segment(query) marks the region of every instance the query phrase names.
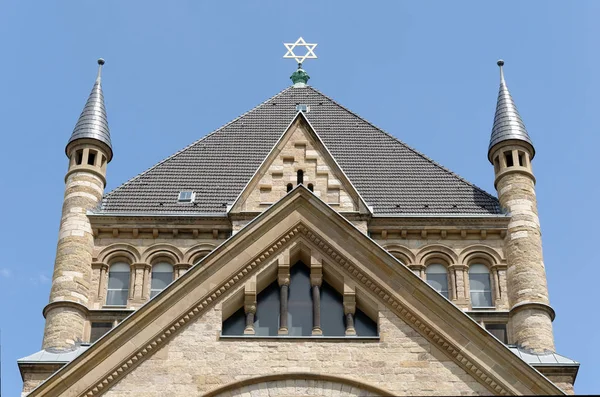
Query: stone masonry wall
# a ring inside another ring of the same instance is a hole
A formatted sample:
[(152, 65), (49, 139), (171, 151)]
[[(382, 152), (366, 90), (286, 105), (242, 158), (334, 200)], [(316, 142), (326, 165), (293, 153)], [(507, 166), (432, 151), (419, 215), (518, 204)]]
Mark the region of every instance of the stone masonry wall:
[[(50, 302), (71, 301), (87, 307), (91, 276), (91, 263), (94, 244), (92, 231), (86, 214), (87, 210), (96, 206), (103, 194), (104, 183), (99, 176), (83, 170), (71, 172), (67, 178), (63, 205), (50, 299)], [(68, 313), (70, 309), (64, 309), (53, 314), (47, 318), (42, 348), (65, 348), (70, 346), (74, 340), (83, 339), (83, 324), (75, 323), (77, 316)], [(69, 328), (58, 332), (53, 331), (53, 324), (60, 324)], [(67, 338), (63, 338), (69, 329), (70, 333)]]
[(165, 346), (111, 388), (105, 395), (109, 397), (128, 397), (197, 396), (231, 383), (260, 376), (292, 372), (306, 372), (351, 378), (368, 385), (389, 391), (395, 395), (490, 395), (489, 391), (410, 327), (388, 310), (381, 310), (379, 315), (380, 341), (340, 340), (230, 339), (219, 339), (222, 319), (219, 303), (182, 331)]
[(524, 310), (513, 310), (515, 306), (526, 303), (540, 303), (544, 305), (549, 305), (548, 291), (545, 270), (542, 253), (542, 244), (535, 192), (534, 181), (527, 173), (513, 172), (500, 177), (497, 183), (500, 204), (508, 210), (511, 215), (511, 220), (505, 241), (505, 251), (507, 263), (507, 277), (509, 305), (513, 311), (512, 316), (512, 334), (516, 343), (537, 351), (550, 350), (554, 351), (554, 342), (550, 315), (541, 307)]

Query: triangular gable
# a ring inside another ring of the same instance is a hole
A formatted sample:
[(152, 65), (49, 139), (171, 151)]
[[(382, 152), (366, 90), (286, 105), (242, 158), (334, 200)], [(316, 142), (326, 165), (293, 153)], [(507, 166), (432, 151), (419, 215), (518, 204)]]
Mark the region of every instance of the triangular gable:
[(261, 269), (267, 266), (290, 245), (299, 241), (317, 251), (330, 266), (345, 274), (364, 292), (406, 323), (470, 375), (494, 394), (564, 394), (555, 385), (519, 358), (454, 305), (441, 296), (376, 243), (362, 233), (343, 217), (304, 188), (299, 186), (220, 246), (154, 298), (127, 318), (93, 345), (84, 353), (53, 375), (32, 392), (29, 396), (94, 396), (102, 394), (139, 364), (166, 345), (180, 330), (200, 317), (219, 300), (244, 284)]
[(229, 213), (255, 212), (261, 212), (280, 199), (292, 189), (298, 185), (298, 172), (302, 173), (302, 184), (312, 190), (314, 194), (329, 205), (341, 212), (357, 212), (363, 214), (371, 214), (367, 205), (340, 167), (302, 112), (297, 114), (233, 204)]

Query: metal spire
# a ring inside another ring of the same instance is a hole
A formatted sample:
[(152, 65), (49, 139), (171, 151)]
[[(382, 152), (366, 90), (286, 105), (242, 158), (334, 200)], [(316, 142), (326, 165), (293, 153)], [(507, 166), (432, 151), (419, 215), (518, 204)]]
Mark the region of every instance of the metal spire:
[(80, 139), (94, 139), (103, 143), (108, 147), (107, 160), (109, 163), (112, 158), (112, 148), (103, 95), (101, 84), (101, 78), (102, 66), (106, 63), (101, 57), (98, 61), (98, 74), (94, 85), (82, 112), (79, 118), (71, 136), (67, 144), (67, 148), (73, 142)]
[(500, 69), (500, 84), (495, 115), (488, 152), (488, 158), (492, 161), (490, 157), (492, 153), (492, 148), (500, 142), (511, 140), (518, 140), (526, 142), (532, 147), (531, 159), (535, 154), (535, 150), (532, 142), (529, 136), (506, 84), (503, 70), (504, 60), (498, 60), (497, 63)]

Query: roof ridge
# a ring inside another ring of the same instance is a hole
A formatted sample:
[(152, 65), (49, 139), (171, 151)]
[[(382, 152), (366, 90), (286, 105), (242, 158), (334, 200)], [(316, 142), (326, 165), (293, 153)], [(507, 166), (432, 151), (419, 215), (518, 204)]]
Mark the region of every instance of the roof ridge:
[(398, 138), (385, 131), (363, 117), (336, 101), (334, 99), (311, 86), (306, 86), (318, 94), (326, 98), (344, 110), (363, 121), (367, 123), (382, 133), (395, 140), (409, 150), (428, 161), (432, 164), (470, 186), (480, 191), (489, 197), (498, 200), (498, 198), (454, 172), (443, 166), (404, 142)]
[(200, 143), (207, 138), (219, 132), (223, 129), (230, 125), (279, 96), (294, 87), (290, 86), (270, 97), (251, 109), (214, 130), (203, 137), (195, 141), (171, 155), (167, 157), (123, 183), (104, 195), (100, 203), (100, 208), (102, 208), (104, 201), (117, 191), (132, 183), (155, 168), (169, 161), (190, 148)]

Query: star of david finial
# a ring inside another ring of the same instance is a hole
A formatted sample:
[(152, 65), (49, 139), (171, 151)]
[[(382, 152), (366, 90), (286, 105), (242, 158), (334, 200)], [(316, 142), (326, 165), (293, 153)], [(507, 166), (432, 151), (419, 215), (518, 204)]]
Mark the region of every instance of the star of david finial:
[[(301, 37), (294, 43), (284, 43), (284, 44), (288, 51), (282, 58), (290, 58), (295, 59), (300, 66), (306, 59), (318, 59), (314, 52), (315, 47), (316, 48), (317, 44), (306, 43), (304, 39)], [(305, 55), (296, 55), (293, 50), (297, 47), (305, 47), (307, 51)]]

